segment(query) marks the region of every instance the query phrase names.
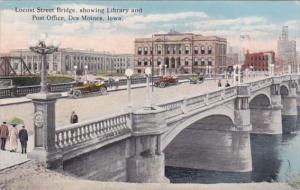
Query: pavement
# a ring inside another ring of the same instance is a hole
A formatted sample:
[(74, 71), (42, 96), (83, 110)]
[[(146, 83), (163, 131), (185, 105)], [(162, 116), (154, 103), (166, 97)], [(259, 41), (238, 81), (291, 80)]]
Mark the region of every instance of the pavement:
[[(69, 98), (63, 93), (64, 98), (58, 99), (56, 103), (55, 115), (56, 121), (55, 121), (57, 130), (63, 128), (69, 124), (71, 112), (74, 111), (79, 115), (79, 122), (97, 118), (116, 113), (122, 111), (128, 107), (127, 91), (125, 86), (121, 86), (117, 89), (109, 89), (109, 94), (102, 96), (98, 94), (77, 99)], [(220, 89), (217, 85), (218, 80), (208, 80), (200, 84), (194, 84), (184, 83), (177, 85), (164, 88), (154, 88), (151, 97), (151, 102), (154, 104), (159, 104), (173, 100), (177, 100), (186, 97), (200, 95)], [(30, 152), (33, 148), (33, 120), (34, 108), (32, 102), (24, 96), (19, 98), (15, 98), (1, 99), (0, 106), (0, 122), (5, 121), (9, 121), (15, 117), (22, 118), (29, 133), (28, 152)], [(10, 167), (17, 164), (27, 161), (24, 156), (20, 154), (20, 150), (18, 150), (19, 153), (1, 152), (0, 161), (2, 164), (0, 168)], [(141, 84), (137, 85), (134, 85), (132, 91), (132, 105), (137, 108), (145, 106), (145, 99), (146, 89), (144, 88), (145, 84)], [(245, 82), (249, 82), (259, 80), (266, 77), (257, 77), (255, 78), (250, 78), (245, 80)], [(225, 85), (225, 80), (222, 80), (222, 84)]]

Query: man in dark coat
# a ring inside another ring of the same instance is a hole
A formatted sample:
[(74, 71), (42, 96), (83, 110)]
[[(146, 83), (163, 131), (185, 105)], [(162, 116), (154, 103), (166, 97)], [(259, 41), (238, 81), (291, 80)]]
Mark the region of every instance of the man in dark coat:
[(2, 122), (4, 123), (0, 126), (0, 130), (1, 146), (1, 150), (5, 150), (6, 141), (8, 137), (9, 133), (9, 130), (7, 124), (6, 126), (6, 122)]
[(19, 137), (21, 145), (22, 153), (22, 154), (25, 153), (26, 155), (27, 151), (27, 147), (28, 135), (27, 130), (26, 130), (24, 125), (23, 125), (21, 130), (19, 132)]
[(71, 118), (70, 117), (70, 122), (71, 124), (78, 123), (78, 117), (76, 113), (74, 112), (76, 111), (72, 111)]

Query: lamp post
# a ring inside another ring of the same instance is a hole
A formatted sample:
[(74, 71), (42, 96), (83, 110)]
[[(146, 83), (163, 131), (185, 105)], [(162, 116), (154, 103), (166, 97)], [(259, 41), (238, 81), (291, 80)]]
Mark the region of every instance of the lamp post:
[(77, 65), (74, 65), (74, 79), (76, 82), (77, 78), (77, 67), (78, 69)]
[(31, 99), (34, 105), (34, 115), (33, 119), (34, 135), (34, 148), (28, 155), (28, 157), (44, 164), (48, 168), (54, 168), (58, 166), (57, 163), (62, 162), (62, 155), (59, 148), (58, 150), (55, 146), (55, 134), (56, 130), (55, 121), (55, 105), (56, 99), (60, 97), (60, 94), (50, 93), (48, 92), (47, 75), (47, 70), (46, 55), (51, 54), (58, 50), (59, 42), (53, 42), (48, 39), (46, 34), (42, 34), (40, 40), (36, 42), (34, 40), (30, 44), (30, 50), (36, 53), (41, 54), (43, 58), (42, 60), (41, 83), (41, 89), (40, 93), (32, 94), (26, 96)]
[(152, 73), (151, 69), (152, 68), (148, 67), (145, 69), (145, 73), (147, 78), (147, 91), (146, 104), (146, 108), (150, 108), (151, 110), (151, 97), (150, 86), (149, 82), (150, 84), (150, 76)]
[(58, 51), (59, 42), (55, 41), (51, 41), (47, 38), (47, 34), (43, 34), (39, 37), (41, 38), (37, 41), (31, 41), (29, 45), (30, 45), (29, 49), (34, 52), (41, 55), (42, 57), (41, 79), (41, 92), (46, 93), (48, 92), (48, 88), (47, 69), (47, 63), (46, 56), (47, 54), (51, 54), (57, 51)]
[(133, 74), (133, 70), (128, 68), (128, 69), (125, 70), (125, 74), (127, 78), (127, 84), (128, 100), (128, 107), (132, 107), (131, 94), (131, 77)]
[(167, 74), (167, 64), (164, 65), (165, 69), (165, 77)]
[(88, 65), (86, 65), (84, 66), (85, 70), (85, 81), (87, 81), (87, 77)]
[(241, 82), (241, 65), (237, 65), (238, 69), (238, 84), (242, 83)]
[(162, 74), (162, 65), (160, 63), (159, 67), (160, 71), (159, 69), (159, 76), (163, 75)]

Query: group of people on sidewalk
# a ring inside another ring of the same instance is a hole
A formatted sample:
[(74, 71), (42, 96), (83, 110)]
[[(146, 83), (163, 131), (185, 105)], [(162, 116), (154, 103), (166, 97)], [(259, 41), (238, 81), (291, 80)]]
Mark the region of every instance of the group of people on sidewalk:
[[(220, 79), (218, 82), (218, 87), (222, 87), (222, 83)], [(226, 82), (225, 87), (230, 87), (230, 85), (227, 79)]]
[(22, 129), (19, 131), (16, 126), (18, 125), (16, 124), (12, 124), (8, 125), (6, 122), (2, 122), (4, 123), (0, 125), (0, 130), (1, 146), (1, 150), (4, 151), (5, 151), (6, 145), (8, 140), (9, 142), (9, 148), (10, 152), (16, 152), (18, 147), (18, 139), (19, 139), (21, 146), (21, 153), (24, 154), (22, 153), (26, 154), (27, 152), (27, 147), (28, 135), (27, 130), (26, 130), (24, 125), (22, 125)]

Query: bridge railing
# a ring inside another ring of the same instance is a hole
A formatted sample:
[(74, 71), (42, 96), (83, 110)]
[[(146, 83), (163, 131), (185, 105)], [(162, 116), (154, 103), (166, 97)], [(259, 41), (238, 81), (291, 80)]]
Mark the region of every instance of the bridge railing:
[(237, 87), (230, 87), (228, 88), (224, 88), (217, 91), (212, 92), (208, 93), (181, 99), (179, 100), (170, 101), (170, 102), (158, 105), (158, 106), (163, 108), (166, 110), (167, 114), (167, 118), (169, 118), (177, 116), (184, 113), (185, 111), (190, 110), (198, 109), (205, 106), (221, 101), (237, 96)]
[[(21, 86), (17, 87), (13, 86), (6, 88), (0, 88), (0, 98), (16, 97), (25, 96), (28, 94), (37, 93), (39, 92), (41, 88), (40, 85), (33, 85), (29, 86)], [(72, 82), (68, 83), (63, 83), (53, 84), (49, 85), (49, 91), (52, 92), (62, 92), (67, 91), (74, 86), (75, 82)]]
[(97, 138), (104, 141), (113, 138), (123, 135), (130, 132), (131, 128), (129, 120), (130, 120), (130, 113), (123, 113), (121, 114), (107, 117), (94, 120), (86, 121), (64, 127), (63, 129), (56, 130), (55, 135), (55, 144), (57, 148), (64, 148), (74, 146), (81, 143)]

